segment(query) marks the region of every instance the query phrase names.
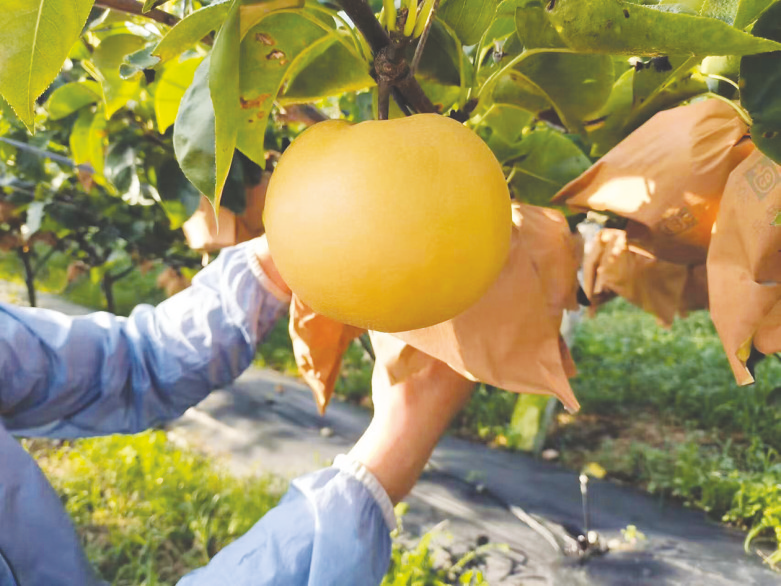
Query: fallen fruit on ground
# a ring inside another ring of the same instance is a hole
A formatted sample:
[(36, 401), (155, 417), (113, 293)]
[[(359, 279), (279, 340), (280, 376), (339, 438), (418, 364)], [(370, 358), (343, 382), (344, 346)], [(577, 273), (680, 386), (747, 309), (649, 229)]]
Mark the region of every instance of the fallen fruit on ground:
[(344, 323), (378, 331), (397, 332), (430, 326), (450, 319), (477, 301), (494, 281), (508, 257), (511, 232), (510, 196), (500, 165), (484, 142), (475, 133), (451, 119), (431, 113), (399, 119), (352, 124), (342, 121), (327, 121), (313, 126), (294, 141), (281, 158), (269, 184), (264, 219), (271, 253), (283, 278), (302, 301), (317, 312)]

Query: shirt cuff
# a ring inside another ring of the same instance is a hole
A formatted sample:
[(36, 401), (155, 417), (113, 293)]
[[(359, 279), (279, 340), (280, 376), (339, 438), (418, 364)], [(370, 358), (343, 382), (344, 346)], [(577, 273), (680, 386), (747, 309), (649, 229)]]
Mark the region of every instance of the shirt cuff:
[(375, 476), (360, 462), (345, 454), (340, 454), (335, 459), (332, 466), (352, 476), (362, 484), (370, 493), (379, 507), (390, 532), (397, 528), (397, 523), (393, 505), (385, 490)]
[(263, 288), (269, 292), (279, 301), (286, 304), (290, 303), (292, 295), (285, 292), (268, 277), (261, 266), (258, 258), (256, 254), (254, 245), (250, 245), (245, 247), (248, 263), (251, 271), (258, 280)]

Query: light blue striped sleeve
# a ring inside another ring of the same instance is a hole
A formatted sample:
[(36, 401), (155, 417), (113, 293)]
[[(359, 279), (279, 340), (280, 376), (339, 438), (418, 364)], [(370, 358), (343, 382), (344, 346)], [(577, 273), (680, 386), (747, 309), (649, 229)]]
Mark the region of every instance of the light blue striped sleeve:
[(246, 534), (217, 554), (208, 565), (185, 576), (176, 586), (376, 586), (380, 584), (388, 568), (391, 549), (390, 533), (395, 527), (392, 505), (384, 490), (374, 476), (361, 465), (345, 456), (339, 456), (333, 466), (296, 479), (278, 506), (270, 511)]
[(51, 311), (0, 304), (0, 422), (13, 434), (64, 438), (115, 433), (134, 433), (177, 417), (200, 401), (212, 390), (231, 382), (251, 364), (258, 342), (288, 306), (287, 300), (273, 290), (254, 255), (251, 242), (223, 250), (217, 259), (195, 276), (192, 286), (155, 307), (139, 305), (127, 319), (102, 312), (73, 318)]

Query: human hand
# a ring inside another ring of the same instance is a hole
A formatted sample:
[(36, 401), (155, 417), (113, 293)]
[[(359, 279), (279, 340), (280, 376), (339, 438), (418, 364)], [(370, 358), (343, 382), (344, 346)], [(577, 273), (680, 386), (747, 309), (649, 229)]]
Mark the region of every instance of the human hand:
[(424, 368), (397, 385), (391, 385), (384, 369), (375, 369), (372, 382), (375, 413), (370, 425), (352, 450), (350, 456), (368, 468), (382, 485), (394, 505), (405, 497), (417, 481), (441, 436), (445, 432), (453, 417), (467, 402), (475, 386), (474, 382), (468, 380), (439, 360), (431, 359)]

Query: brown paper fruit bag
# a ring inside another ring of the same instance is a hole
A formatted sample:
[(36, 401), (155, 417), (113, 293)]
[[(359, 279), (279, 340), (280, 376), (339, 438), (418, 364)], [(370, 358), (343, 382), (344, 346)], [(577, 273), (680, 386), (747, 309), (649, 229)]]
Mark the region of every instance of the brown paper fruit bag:
[(332, 395), (341, 367), (342, 357), (351, 341), (362, 334), (364, 330), (343, 324), (316, 313), (303, 303), (297, 296), (293, 295), (290, 307), (289, 333), (291, 337), (296, 362), (300, 373), (313, 392), (318, 409), (322, 415)]
[(709, 99), (658, 113), (609, 152), (579, 177), (568, 184), (553, 199), (553, 204), (566, 204), (577, 210), (609, 211), (630, 220), (626, 227), (629, 238), (660, 259), (681, 264), (701, 264), (705, 262), (713, 223), (716, 217), (721, 196), (729, 174), (754, 148), (747, 136), (747, 127), (731, 106), (718, 99)]
[[(577, 272), (579, 261), (577, 242), (570, 233), (565, 218), (558, 211), (517, 203), (513, 208), (514, 227), (510, 255), (503, 270), (492, 287), (477, 303), (455, 318), (428, 328), (395, 334), (370, 333), (391, 384), (396, 384), (423, 368), (431, 358), (439, 359), (470, 380), (478, 380), (511, 391), (556, 395), (568, 409), (575, 410), (579, 407), (567, 379), (575, 374), (575, 367), (568, 350), (559, 333), (563, 310), (576, 308)], [(306, 347), (315, 338), (329, 339), (328, 336), (315, 336), (291, 321), (291, 331), (298, 364), (316, 395), (333, 391), (324, 375), (338, 368), (341, 352), (323, 352), (320, 348)], [(330, 340), (342, 340), (347, 326), (312, 320), (311, 325), (333, 330)], [(330, 397), (325, 394), (323, 408)]]
[(236, 244), (236, 218), (235, 214), (223, 206), (218, 212), (219, 226), (215, 218), (214, 210), (206, 197), (202, 195), (198, 210), (182, 225), (183, 231), (188, 245), (191, 249), (204, 252), (213, 252), (232, 245)]
[(668, 262), (659, 259), (649, 252), (630, 242), (625, 230), (605, 229), (598, 233), (584, 262), (583, 271), (583, 289), (590, 301), (592, 313), (600, 305), (619, 295), (638, 307), (656, 316), (665, 326), (670, 326), (677, 315), (685, 316), (690, 311), (708, 307), (708, 297), (704, 265), (687, 266)]
[(753, 383), (754, 379), (746, 364), (753, 345), (760, 353), (767, 354), (781, 351), (781, 226), (775, 225), (776, 218), (781, 211), (781, 168), (757, 150), (743, 161), (732, 173), (726, 186), (707, 259), (711, 314), (737, 382), (742, 385)]
[(245, 210), (240, 216), (221, 206), (219, 212), (219, 226), (215, 218), (213, 208), (206, 197), (202, 195), (199, 208), (182, 226), (188, 246), (194, 250), (205, 252), (214, 252), (226, 247), (250, 240), (263, 234), (265, 230), (262, 221), (262, 215), (270, 173), (264, 173), (260, 183), (245, 188), (246, 202)]

